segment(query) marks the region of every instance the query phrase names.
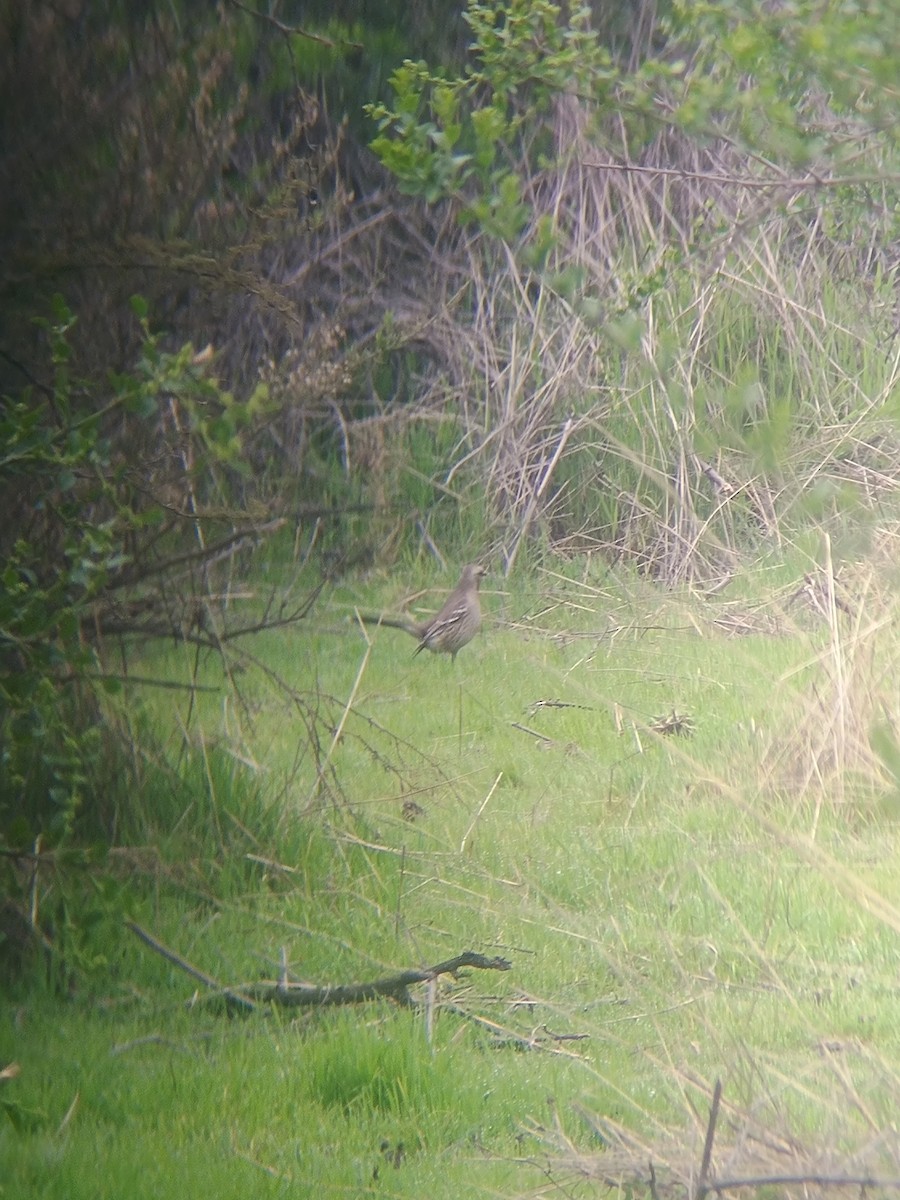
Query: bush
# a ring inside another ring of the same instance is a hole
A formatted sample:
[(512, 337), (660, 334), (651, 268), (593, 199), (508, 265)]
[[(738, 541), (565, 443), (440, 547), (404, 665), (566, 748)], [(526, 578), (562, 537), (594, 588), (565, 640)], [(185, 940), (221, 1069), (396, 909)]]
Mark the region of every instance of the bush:
[[(102, 651), (105, 635), (185, 636), (191, 627), (183, 614), (196, 611), (196, 598), (173, 581), (173, 565), (185, 568), (179, 538), (186, 530), (201, 543), (192, 553), (201, 567), (204, 559), (204, 498), (227, 485), (227, 471), (239, 471), (242, 432), (265, 406), (261, 390), (243, 404), (221, 390), (189, 344), (174, 354), (162, 351), (148, 328), (144, 303), (134, 301), (144, 334), (144, 351), (133, 372), (112, 377), (110, 395), (103, 397), (70, 377), (68, 336), (74, 318), (60, 298), (52, 321), (44, 321), (53, 367), (53, 384), (40, 395), (34, 387), (17, 400), (5, 399), (0, 416), (0, 494), (9, 523), (0, 536), (5, 563), (0, 582), (0, 836), (12, 847), (31, 845), (38, 836), (53, 846), (65, 842), (79, 816), (92, 836), (110, 833), (97, 824), (97, 796), (120, 774), (114, 731), (105, 729), (102, 717), (102, 691), (120, 686), (119, 676), (106, 670)], [(160, 417), (164, 405), (181, 438), (177, 457), (165, 443)]]

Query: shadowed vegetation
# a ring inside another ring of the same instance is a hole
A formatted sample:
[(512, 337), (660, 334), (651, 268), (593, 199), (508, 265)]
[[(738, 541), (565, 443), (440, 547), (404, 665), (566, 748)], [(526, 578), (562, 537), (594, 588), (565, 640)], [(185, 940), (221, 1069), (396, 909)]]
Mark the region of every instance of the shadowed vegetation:
[[(898, 1097), (897, 933), (898, 693), (897, 16), (891, 4), (631, 5), (530, 3), (280, 6), (174, 4), (158, 11), (77, 3), (5, 7), (0, 47), (2, 122), (0, 528), (0, 1194), (53, 1197), (264, 1194), (593, 1195), (602, 1189), (669, 1200), (727, 1184), (792, 1196), (891, 1188), (900, 1171), (893, 1126)], [(285, 983), (364, 984), (473, 951), (512, 969), (443, 974), (412, 987), (412, 1007), (382, 1001), (327, 1011), (234, 1003)], [(403, 630), (426, 630), (467, 562), (485, 565), (482, 630), (452, 655), (419, 655)]]

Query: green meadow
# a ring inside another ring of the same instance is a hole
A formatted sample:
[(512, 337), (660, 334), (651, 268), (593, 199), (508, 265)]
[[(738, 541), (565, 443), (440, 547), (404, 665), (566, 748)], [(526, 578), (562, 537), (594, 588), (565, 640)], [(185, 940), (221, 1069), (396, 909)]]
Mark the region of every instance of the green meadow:
[[(0, 929), (0, 1200), (246, 1200), (271, 1197), (533, 1200), (878, 1200), (900, 1189), (900, 383), (897, 3), (824, 0), (559, 4), (543, 0), (120, 4), (3, 4), (0, 16)], [(438, 612), (466, 564), (483, 565), (481, 632), (456, 655), (417, 653), (409, 633)]]
[[(126, 688), (109, 707), (108, 720), (147, 722), (158, 734), (159, 753), (191, 786), (142, 799), (146, 836), (109, 853), (103, 887), (70, 863), (55, 885), (93, 918), (78, 936), (79, 978), (66, 989), (23, 987), (6, 1000), (0, 1054), (21, 1071), (3, 1084), (2, 1194), (65, 1197), (155, 1196), (189, 1189), (204, 1195), (500, 1195), (589, 1194), (602, 1184), (626, 1193), (671, 1187), (697, 1179), (715, 1081), (723, 1086), (712, 1160), (719, 1174), (756, 1178), (832, 1170), (882, 1173), (896, 1149), (888, 1135), (898, 1100), (900, 1009), (895, 982), (899, 926), (896, 746), (885, 722), (896, 703), (896, 601), (877, 586), (873, 559), (855, 611), (809, 603), (799, 570), (762, 570), (737, 582), (731, 598), (664, 592), (608, 568), (484, 581), (485, 629), (457, 658), (410, 654), (415, 644), (397, 629), (362, 627), (354, 614), (402, 602), (401, 574), (346, 582), (323, 595), (300, 627), (250, 637), (228, 660), (183, 650), (150, 656), (138, 672), (184, 683), (133, 707)], [(412, 987), (409, 1006), (384, 999), (342, 1007), (292, 1009), (264, 1002), (244, 1016), (227, 1011), (217, 993), (141, 942), (122, 924), (122, 913), (220, 984), (234, 988), (286, 978), (319, 985), (368, 981), (446, 961), (468, 950), (507, 962), (509, 970), (467, 970)], [(416, 602), (423, 612), (441, 600), (438, 572)]]

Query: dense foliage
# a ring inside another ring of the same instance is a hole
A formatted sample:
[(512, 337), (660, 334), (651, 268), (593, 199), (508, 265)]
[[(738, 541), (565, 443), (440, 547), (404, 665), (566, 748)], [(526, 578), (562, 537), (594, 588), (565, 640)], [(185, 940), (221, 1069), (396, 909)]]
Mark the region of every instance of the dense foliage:
[[(278, 19), (235, 4), (142, 9), (111, 2), (97, 6), (7, 6), (2, 66), (4, 331), (1, 486), (8, 521), (0, 533), (3, 696), (0, 827), (8, 845), (65, 837), (79, 812), (100, 812), (96, 768), (106, 760), (102, 689), (119, 686), (101, 650), (113, 637), (124, 660), (130, 635), (222, 644), (207, 557), (231, 558), (247, 533), (290, 526), (318, 552), (324, 574), (436, 548), (448, 558), (492, 553), (502, 571), (547, 553), (623, 559), (660, 582), (724, 581), (742, 560), (787, 538), (849, 537), (896, 498), (897, 367), (880, 349), (892, 330), (897, 228), (898, 13), (892, 3), (815, 2), (637, 5), (628, 23), (617, 6), (495, 0), (452, 11), (423, 0), (404, 23), (355, 5), (287, 7)], [(30, 66), (39, 55), (54, 83), (46, 102)], [(134, 320), (128, 301), (135, 290), (149, 298)]]
[[(45, 395), (30, 389), (4, 404), (0, 421), (0, 497), (11, 526), (3, 536), (9, 544), (0, 581), (0, 827), (6, 845), (30, 846), (39, 835), (57, 844), (70, 833), (81, 806), (88, 801), (88, 832), (111, 834), (97, 825), (99, 812), (91, 797), (108, 791), (123, 763), (116, 759), (97, 777), (105, 753), (101, 691), (122, 686), (121, 671), (110, 670), (102, 652), (105, 642), (117, 636), (187, 636), (201, 617), (195, 607), (202, 601), (181, 573), (192, 559), (201, 574), (206, 559), (204, 539), (216, 525), (209, 512), (218, 471), (240, 467), (241, 437), (267, 405), (264, 388), (238, 403), (208, 373), (209, 362), (187, 345), (174, 354), (164, 351), (150, 331), (143, 301), (133, 302), (144, 338), (142, 354), (132, 371), (111, 377), (103, 397), (71, 373), (70, 334), (76, 318), (59, 298), (53, 318), (43, 321), (54, 378)], [(186, 560), (182, 526), (191, 527), (196, 547)], [(139, 459), (142, 445), (154, 459)], [(107, 794), (103, 810), (114, 808)]]

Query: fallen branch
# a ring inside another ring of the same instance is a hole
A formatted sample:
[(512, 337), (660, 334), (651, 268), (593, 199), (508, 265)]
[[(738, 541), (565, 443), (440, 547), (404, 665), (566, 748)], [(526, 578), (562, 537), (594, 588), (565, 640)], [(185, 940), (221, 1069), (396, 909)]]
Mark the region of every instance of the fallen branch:
[(443, 974), (454, 974), (463, 967), (505, 971), (511, 969), (511, 963), (499, 957), (489, 958), (471, 951), (466, 951), (452, 959), (421, 970), (414, 969), (366, 983), (318, 986), (306, 983), (283, 982), (257, 984), (246, 990), (256, 999), (288, 1006), (330, 1006), (364, 1002), (379, 998), (387, 998), (403, 1005), (413, 1005), (408, 989), (415, 984), (430, 981)]
[(414, 984), (431, 981), (443, 974), (454, 974), (464, 967), (505, 971), (511, 969), (511, 963), (499, 957), (491, 958), (469, 951), (428, 968), (407, 970), (372, 982), (321, 986), (284, 980), (231, 987), (224, 986), (173, 951), (135, 922), (128, 919), (126, 926), (149, 947), (174, 965), (223, 996), (230, 1006), (249, 1011), (256, 1008), (256, 1000), (291, 1007), (331, 1006), (358, 1003), (380, 998), (388, 998), (402, 1005), (413, 1005), (408, 989)]

